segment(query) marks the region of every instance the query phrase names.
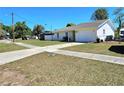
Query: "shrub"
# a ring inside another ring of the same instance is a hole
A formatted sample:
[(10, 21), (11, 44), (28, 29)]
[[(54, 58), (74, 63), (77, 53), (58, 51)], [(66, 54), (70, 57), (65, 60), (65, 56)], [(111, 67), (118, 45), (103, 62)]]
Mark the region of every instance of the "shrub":
[(68, 41), (68, 37), (66, 35), (64, 38), (63, 36), (63, 41), (67, 41), (66, 42)]
[(97, 43), (100, 43), (100, 39), (98, 37), (96, 40)]

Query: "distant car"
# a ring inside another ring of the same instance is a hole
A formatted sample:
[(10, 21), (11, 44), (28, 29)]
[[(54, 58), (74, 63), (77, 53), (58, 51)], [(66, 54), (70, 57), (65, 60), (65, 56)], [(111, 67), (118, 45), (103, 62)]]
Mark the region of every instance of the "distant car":
[(121, 28), (120, 31), (120, 40), (123, 41), (124, 41), (124, 28)]

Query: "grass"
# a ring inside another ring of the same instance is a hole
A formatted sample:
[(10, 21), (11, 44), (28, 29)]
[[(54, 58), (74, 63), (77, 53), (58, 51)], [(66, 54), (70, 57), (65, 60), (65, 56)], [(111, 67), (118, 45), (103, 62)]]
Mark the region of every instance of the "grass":
[[(124, 42), (120, 42), (122, 43), (120, 44), (117, 42), (107, 42), (103, 43), (89, 43), (81, 45), (74, 46), (65, 48), (63, 49), (68, 50), (75, 51), (84, 52), (93, 53), (102, 54), (115, 56), (124, 57), (124, 54), (118, 53), (114, 51), (110, 51), (109, 48), (111, 48), (113, 46), (123, 46), (123, 49), (124, 49)], [(120, 51), (120, 52), (124, 52), (124, 50), (121, 50)], [(118, 48), (114, 49), (117, 50), (117, 49)]]
[(51, 41), (39, 40), (17, 40), (17, 42), (20, 42), (33, 45), (40, 46), (42, 47), (45, 46), (59, 44), (63, 44), (65, 42), (55, 41)]
[(0, 53), (5, 52), (7, 52), (16, 50), (27, 49), (21, 46), (16, 45), (11, 43), (10, 45), (10, 43), (6, 44), (4, 43), (0, 43)]
[(3, 65), (0, 66), (0, 85), (46, 85), (44, 86), (51, 85), (58, 85), (56, 86), (63, 85), (71, 85), (69, 86), (78, 85), (124, 85), (124, 66), (122, 65), (120, 65), (108, 63), (97, 61), (90, 60), (86, 59), (82, 59), (74, 57), (67, 56), (61, 55), (53, 55), (46, 52), (45, 53), (39, 54), (29, 57), (7, 64)]

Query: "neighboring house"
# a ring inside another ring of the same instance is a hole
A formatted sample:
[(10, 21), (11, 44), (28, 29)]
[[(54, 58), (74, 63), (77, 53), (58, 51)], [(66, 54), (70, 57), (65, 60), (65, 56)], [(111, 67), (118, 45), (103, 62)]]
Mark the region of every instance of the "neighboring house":
[(86, 23), (82, 23), (75, 26), (68, 27), (54, 31), (54, 35), (52, 37), (53, 40), (62, 40), (67, 39), (67, 41), (71, 41), (82, 42), (96, 42), (96, 41), (98, 37), (101, 41), (105, 41), (105, 40), (108, 36), (112, 36), (110, 37), (114, 38), (114, 26), (110, 19), (106, 20), (101, 20), (93, 22)]
[(53, 31), (46, 31), (45, 30), (44, 35), (45, 40), (53, 40), (54, 33), (51, 32)]
[(56, 40), (53, 38), (54, 34), (52, 33), (48, 34), (45, 34), (45, 36), (44, 34), (45, 40)]

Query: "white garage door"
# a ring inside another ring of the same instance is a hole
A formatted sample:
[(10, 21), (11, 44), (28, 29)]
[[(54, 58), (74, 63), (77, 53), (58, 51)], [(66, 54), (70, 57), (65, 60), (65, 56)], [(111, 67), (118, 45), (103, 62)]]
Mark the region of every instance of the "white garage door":
[(76, 34), (76, 38), (75, 36), (76, 40), (76, 41), (81, 42), (95, 42), (97, 37), (96, 36), (96, 32), (94, 31), (77, 31)]

